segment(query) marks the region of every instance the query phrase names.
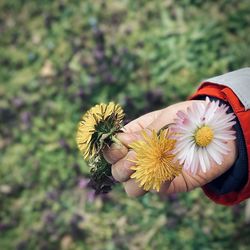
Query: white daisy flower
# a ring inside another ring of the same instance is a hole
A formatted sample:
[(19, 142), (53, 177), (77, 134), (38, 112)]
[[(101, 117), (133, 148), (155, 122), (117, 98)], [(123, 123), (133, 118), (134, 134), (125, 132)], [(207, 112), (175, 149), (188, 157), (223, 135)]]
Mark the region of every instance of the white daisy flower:
[(235, 139), (235, 132), (231, 127), (237, 122), (233, 121), (235, 117), (233, 113), (226, 114), (229, 107), (225, 105), (219, 105), (219, 101), (210, 101), (208, 97), (204, 103), (193, 103), (191, 108), (188, 108), (186, 112), (180, 111), (177, 112), (177, 119), (175, 119), (175, 123), (172, 127), (172, 131), (176, 133), (175, 138), (177, 140), (175, 149), (172, 153), (176, 154), (176, 158), (183, 167), (183, 169), (192, 173), (195, 174), (201, 169), (204, 173), (210, 169), (212, 164), (216, 163), (221, 166), (223, 160), (223, 156), (230, 152), (228, 141)]

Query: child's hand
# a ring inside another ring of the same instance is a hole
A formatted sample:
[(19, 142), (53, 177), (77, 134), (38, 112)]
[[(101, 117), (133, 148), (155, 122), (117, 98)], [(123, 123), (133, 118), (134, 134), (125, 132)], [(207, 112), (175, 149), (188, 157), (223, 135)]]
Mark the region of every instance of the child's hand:
[[(126, 159), (135, 159), (135, 152), (131, 150), (128, 150), (129, 144), (138, 139), (142, 139), (141, 132), (142, 130), (149, 129), (159, 130), (167, 124), (173, 123), (176, 116), (177, 111), (181, 110), (185, 110), (195, 102), (204, 102), (202, 101), (187, 101), (185, 102), (178, 103), (164, 109), (152, 112), (144, 115), (126, 125), (123, 133), (119, 134), (118, 138), (122, 143), (123, 145), (112, 144), (110, 148), (105, 150), (104, 156), (108, 162), (112, 164), (112, 175), (117, 181), (122, 182), (125, 190), (129, 196), (134, 197), (140, 196), (146, 193), (143, 189), (139, 187), (135, 180), (130, 178), (133, 171), (129, 168), (134, 164)], [(218, 166), (215, 164), (207, 173), (200, 172), (193, 176), (183, 170), (181, 174), (172, 181), (165, 182), (162, 186), (160, 192), (167, 194), (189, 191), (193, 189), (204, 185), (222, 174), (232, 166), (236, 159), (237, 155), (236, 142), (230, 140), (229, 145), (231, 150), (230, 154), (225, 156), (222, 165)]]

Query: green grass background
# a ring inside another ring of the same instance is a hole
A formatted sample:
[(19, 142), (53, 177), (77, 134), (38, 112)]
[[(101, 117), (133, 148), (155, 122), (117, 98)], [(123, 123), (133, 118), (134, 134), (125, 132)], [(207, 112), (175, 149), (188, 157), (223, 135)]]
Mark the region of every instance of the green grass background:
[(142, 114), (185, 99), (192, 93), (202, 79), (247, 66), (250, 62), (250, 2), (246, 0), (219, 0), (215, 1), (189, 0), (112, 0), (53, 0), (0, 0), (0, 250), (14, 249), (23, 250), (29, 249), (118, 250), (129, 249), (133, 250), (170, 249), (194, 250), (249, 249), (249, 241), (250, 230), (244, 215), (245, 203), (232, 207), (225, 207), (216, 205), (205, 197), (200, 189), (189, 193), (164, 197), (153, 194), (148, 194), (138, 199), (127, 198), (120, 185), (106, 196), (96, 197), (91, 189), (86, 187), (89, 171), (76, 147), (75, 138), (77, 123), (84, 112), (93, 105), (100, 102), (114, 101), (120, 103), (126, 111), (128, 121)]

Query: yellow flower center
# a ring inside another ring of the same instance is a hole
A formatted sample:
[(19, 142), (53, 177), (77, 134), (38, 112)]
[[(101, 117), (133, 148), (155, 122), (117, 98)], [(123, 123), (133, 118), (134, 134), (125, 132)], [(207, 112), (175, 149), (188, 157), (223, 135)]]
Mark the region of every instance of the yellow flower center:
[(194, 136), (196, 144), (201, 147), (205, 147), (209, 145), (211, 142), (214, 136), (214, 134), (211, 128), (207, 126), (204, 126), (200, 128), (196, 131)]

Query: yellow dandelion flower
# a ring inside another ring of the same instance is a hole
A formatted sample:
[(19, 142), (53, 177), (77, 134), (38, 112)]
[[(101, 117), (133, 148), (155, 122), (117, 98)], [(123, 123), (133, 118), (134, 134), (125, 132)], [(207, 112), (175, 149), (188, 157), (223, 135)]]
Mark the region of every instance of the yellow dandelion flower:
[(91, 158), (101, 150), (105, 143), (105, 139), (107, 139), (111, 136), (116, 132), (120, 130), (122, 126), (122, 122), (124, 117), (124, 113), (120, 105), (111, 102), (108, 104), (103, 104), (103, 103), (96, 105), (89, 110), (83, 115), (79, 124), (76, 137), (76, 141), (79, 149), (83, 154), (84, 158), (87, 159)]
[(147, 191), (151, 189), (155, 189), (159, 192), (161, 186), (165, 181), (170, 180), (179, 175), (181, 171), (181, 166), (176, 162), (174, 160), (175, 155), (171, 152), (175, 147), (176, 140), (170, 138), (171, 134), (168, 129), (166, 130), (161, 130), (158, 135), (156, 131), (152, 131), (152, 135), (148, 135), (144, 130), (142, 134), (145, 140), (133, 142), (130, 146), (136, 153), (136, 160), (130, 160), (136, 164), (130, 168), (136, 171), (130, 176), (138, 182), (140, 187)]

